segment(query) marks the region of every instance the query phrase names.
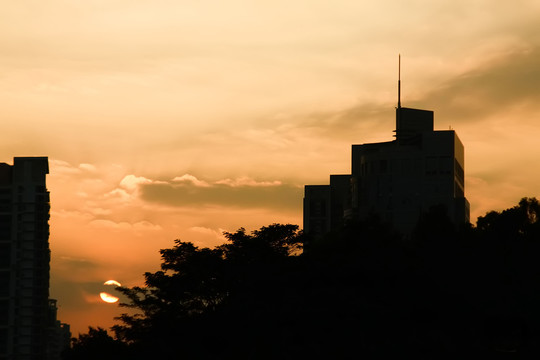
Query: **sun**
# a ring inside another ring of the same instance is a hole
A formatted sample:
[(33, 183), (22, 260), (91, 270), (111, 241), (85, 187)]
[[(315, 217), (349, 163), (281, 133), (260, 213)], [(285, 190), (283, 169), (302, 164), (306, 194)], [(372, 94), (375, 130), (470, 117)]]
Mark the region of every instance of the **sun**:
[(114, 280), (106, 280), (108, 281), (104, 282), (104, 285), (114, 285), (118, 287), (122, 286), (121, 285), (118, 281)]
[[(103, 301), (107, 303), (115, 303), (119, 301), (119, 298), (107, 292), (102, 292), (101, 291), (100, 296)], [(121, 285), (118, 281), (114, 280), (108, 280), (103, 283), (110, 289), (112, 287), (120, 287)]]
[(100, 295), (101, 299), (105, 302), (110, 303), (116, 303), (119, 299), (119, 298), (105, 292), (101, 292)]

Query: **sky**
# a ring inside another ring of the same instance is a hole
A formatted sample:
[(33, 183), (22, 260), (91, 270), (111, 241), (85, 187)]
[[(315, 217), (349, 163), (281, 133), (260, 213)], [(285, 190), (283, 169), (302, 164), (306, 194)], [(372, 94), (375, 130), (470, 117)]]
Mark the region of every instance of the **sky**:
[(73, 336), (86, 331), (88, 326), (110, 327), (124, 310), (98, 299), (104, 281), (114, 279), (126, 286), (143, 285), (143, 272), (159, 269), (159, 249), (172, 247), (175, 238), (208, 248), (224, 242), (223, 231), (252, 230), (276, 222), (302, 225), (303, 184), (328, 184), (329, 174), (350, 173), (350, 145), (391, 140), (395, 124), (394, 111), (397, 101), (397, 59), (401, 53), (402, 106), (434, 110), (436, 130), (455, 129), (465, 147), (466, 196), (471, 204), (471, 219), (516, 205), (521, 197), (540, 196), (539, 179), (540, 96), (540, 2), (536, 0), (409, 0), (285, 0), (151, 0), (37, 0), (1, 1), (0, 8), (0, 162), (12, 163), (14, 156), (49, 156), (50, 170), (47, 180), (51, 198), (51, 297), (59, 299), (59, 319), (72, 325)]

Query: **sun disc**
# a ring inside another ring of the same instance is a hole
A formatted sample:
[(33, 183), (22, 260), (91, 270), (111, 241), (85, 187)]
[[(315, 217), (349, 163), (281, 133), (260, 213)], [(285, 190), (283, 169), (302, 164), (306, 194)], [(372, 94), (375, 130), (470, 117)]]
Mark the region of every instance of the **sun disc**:
[(120, 286), (122, 285), (117, 281), (115, 280), (109, 280), (105, 282), (104, 285), (114, 285), (119, 287)]
[(105, 302), (110, 303), (116, 303), (119, 299), (119, 298), (105, 292), (101, 292), (100, 295), (101, 299)]

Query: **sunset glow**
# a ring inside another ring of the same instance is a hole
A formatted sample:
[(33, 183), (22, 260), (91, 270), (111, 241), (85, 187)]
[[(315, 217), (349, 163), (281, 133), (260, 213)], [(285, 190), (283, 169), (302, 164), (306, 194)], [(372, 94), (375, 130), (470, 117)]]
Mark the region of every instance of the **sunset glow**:
[(123, 309), (86, 299), (101, 292), (104, 279), (119, 279), (124, 287), (143, 286), (143, 272), (159, 270), (159, 249), (172, 247), (175, 238), (211, 248), (225, 241), (222, 233), (243, 227), (250, 230), (273, 223), (302, 224), (303, 184), (328, 184), (328, 174), (350, 173), (350, 145), (392, 140), (397, 92), (397, 60), (401, 52), (401, 99), (403, 106), (434, 110), (436, 129), (456, 129), (465, 148), (466, 195), (471, 205), (471, 218), (515, 205), (523, 196), (540, 196), (539, 179), (540, 91), (540, 2), (534, 0), (433, 2), (385, 0), (373, 3), (354, 0), (246, 1), (237, 0), (188, 2), (164, 0), (148, 2), (90, 0), (73, 2), (32, 0), (24, 2), (5, 2), (0, 13), (0, 71), (1, 161), (11, 163), (14, 156), (49, 156), (50, 174), (47, 179), (50, 196), (51, 297), (59, 300), (59, 319), (70, 324), (75, 335), (91, 326), (110, 327)]

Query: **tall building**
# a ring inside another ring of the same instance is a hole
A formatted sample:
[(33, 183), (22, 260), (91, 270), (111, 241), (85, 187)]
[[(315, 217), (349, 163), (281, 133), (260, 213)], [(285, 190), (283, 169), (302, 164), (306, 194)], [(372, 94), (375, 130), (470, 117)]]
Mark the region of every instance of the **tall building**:
[(384, 221), (391, 224), (405, 235), (411, 234), (422, 214), (428, 212), (431, 207), (439, 205), (445, 208), (449, 217), (456, 225), (469, 222), (469, 204), (465, 197), (464, 172), (464, 147), (454, 130), (435, 131), (433, 111), (403, 108), (398, 100), (396, 111), (396, 120), (395, 141), (352, 145), (352, 155), (351, 174), (343, 175), (330, 175), (330, 185), (306, 185), (304, 200), (304, 232), (316, 236), (320, 236), (336, 228), (346, 219), (363, 219), (371, 213), (376, 214)]
[(46, 359), (47, 349), (47, 328), (49, 324), (49, 264), (50, 260), (49, 239), (49, 193), (46, 187), (46, 176), (49, 172), (47, 157), (15, 157), (13, 165), (0, 163), (0, 360), (33, 359)]

